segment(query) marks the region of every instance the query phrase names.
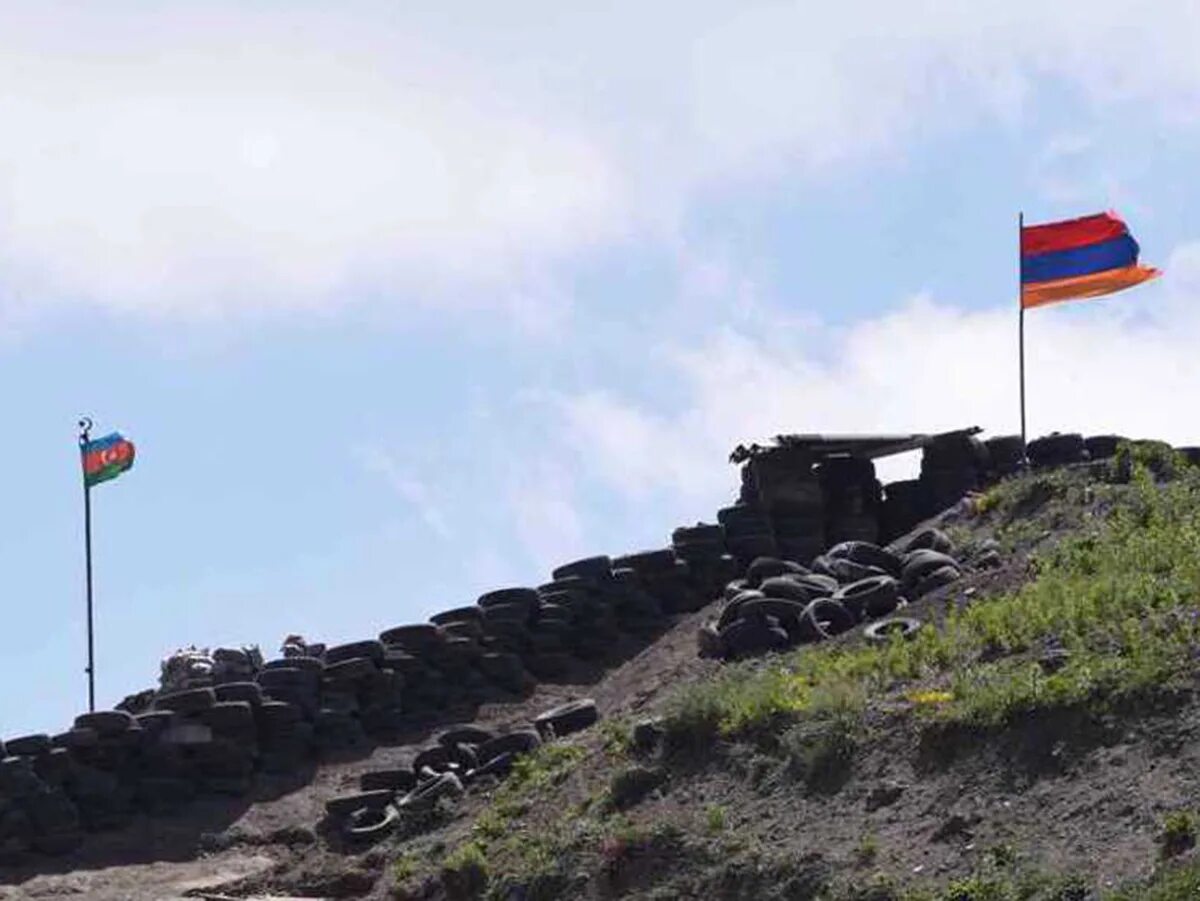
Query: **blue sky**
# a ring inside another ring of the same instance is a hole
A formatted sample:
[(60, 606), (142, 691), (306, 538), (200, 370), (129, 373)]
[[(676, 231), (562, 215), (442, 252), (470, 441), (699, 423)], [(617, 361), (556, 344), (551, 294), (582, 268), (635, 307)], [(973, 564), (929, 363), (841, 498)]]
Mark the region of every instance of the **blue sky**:
[(1117, 207), (1166, 278), (1119, 299), (1040, 311), (1029, 319), (1030, 430), (1118, 431), (1200, 444), (1186, 401), (1200, 386), (1194, 348), (1200, 336), (1200, 192), (1196, 186), (1200, 24), (1186, 3), (1165, 3), (1148, 22), (1122, 4), (1038, 4), (848, 3), (819, 13), (800, 5), (619, 3), (585, 13), (546, 3), (417, 5), (401, 13), (387, 4), (107, 4), (103, 16), (78, 7), (0, 3), (0, 399), (10, 446), (1, 523), (0, 732), (58, 731), (85, 705), (81, 496), (73, 425), (82, 413), (138, 443), (136, 469), (94, 492), (100, 704), (153, 684), (161, 656), (182, 645), (258, 642), (270, 653), (289, 631), (329, 641), (356, 639), (464, 602), (501, 583), (536, 583), (567, 557), (663, 544), (674, 525), (712, 516), (738, 484), (725, 456), (734, 444), (787, 431), (920, 430), (979, 423), (994, 433), (1017, 427), (1014, 288), (1017, 210), (1035, 221)]

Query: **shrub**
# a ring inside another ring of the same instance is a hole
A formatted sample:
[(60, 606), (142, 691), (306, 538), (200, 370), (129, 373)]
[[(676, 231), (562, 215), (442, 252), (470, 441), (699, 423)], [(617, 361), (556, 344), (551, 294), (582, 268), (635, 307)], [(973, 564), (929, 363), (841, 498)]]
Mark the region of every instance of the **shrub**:
[(1175, 811), (1170, 813), (1164, 818), (1163, 827), (1159, 837), (1162, 855), (1167, 858), (1176, 856), (1196, 845), (1197, 825), (1195, 816), (1190, 811)]

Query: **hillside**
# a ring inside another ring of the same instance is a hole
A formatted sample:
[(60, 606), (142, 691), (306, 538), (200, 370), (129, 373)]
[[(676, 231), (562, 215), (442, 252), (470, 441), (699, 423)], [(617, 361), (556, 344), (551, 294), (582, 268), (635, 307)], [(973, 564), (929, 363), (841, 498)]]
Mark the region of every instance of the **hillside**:
[[(137, 813), (119, 827), (96, 832), (61, 857), (14, 856), (0, 876), (0, 897), (177, 898), (313, 897), (554, 899), (559, 898), (1078, 898), (1119, 891), (1130, 897), (1194, 897), (1200, 876), (1191, 871), (1200, 710), (1194, 696), (1200, 579), (1200, 471), (1162, 445), (1125, 445), (1115, 459), (1014, 475), (919, 525), (892, 547), (932, 534), (949, 541), (962, 572), (891, 614), (919, 623), (911, 637), (869, 642), (862, 627), (772, 652), (702, 656), (703, 628), (734, 603), (716, 590), (635, 635), (620, 629), (603, 656), (473, 704), (406, 719), (388, 739), (326, 750), (319, 764), (274, 774), (260, 772), (243, 795), (203, 795), (185, 808), (164, 814)], [(457, 724), (517, 735), (542, 712), (584, 696), (595, 701), (599, 722), (563, 720), (562, 738), (543, 728), (539, 745), (485, 774), (442, 766), (461, 786), (428, 804), (402, 806), (372, 840), (348, 841), (325, 802), (357, 791), (362, 774), (407, 772), (434, 736)]]

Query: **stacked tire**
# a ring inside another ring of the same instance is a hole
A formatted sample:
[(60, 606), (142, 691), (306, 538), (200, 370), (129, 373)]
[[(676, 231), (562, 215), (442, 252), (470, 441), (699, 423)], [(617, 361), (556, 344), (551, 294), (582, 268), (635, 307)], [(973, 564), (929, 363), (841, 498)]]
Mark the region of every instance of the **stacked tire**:
[(993, 481), (1017, 474), (1022, 469), (1024, 462), (1024, 446), (1020, 435), (1005, 435), (991, 438), (984, 441), (988, 462), (987, 477)]
[(905, 534), (909, 531), (926, 516), (930, 505), (926, 498), (923, 483), (918, 479), (889, 482), (883, 488), (884, 496), (880, 513), (880, 540), (887, 542)]
[(671, 548), (676, 558), (687, 563), (691, 583), (699, 598), (706, 599), (713, 597), (725, 583), (737, 575), (737, 564), (733, 556), (727, 553), (724, 528), (721, 524), (698, 523), (693, 526), (681, 526), (672, 532)]
[(959, 433), (939, 437), (925, 447), (922, 456), (920, 479), (929, 506), (926, 511), (928, 516), (952, 506), (968, 493), (981, 487), (988, 477), (989, 463), (987, 448), (975, 437)]
[(816, 469), (824, 501), (825, 537), (828, 544), (849, 540), (878, 541), (880, 533), (880, 509), (882, 501), (882, 487), (876, 477), (873, 463), (869, 459), (853, 457), (830, 457), (823, 460)]
[(739, 504), (718, 510), (717, 518), (724, 530), (727, 550), (743, 568), (759, 556), (775, 556), (778, 552), (772, 522), (767, 512), (755, 504)]
[(786, 494), (771, 499), (770, 515), (779, 557), (802, 563), (810, 562), (826, 546), (827, 540), (825, 495), (821, 483), (815, 476), (810, 479), (788, 483)]
[(1033, 469), (1044, 469), (1084, 462), (1089, 459), (1083, 436), (1076, 433), (1052, 433), (1029, 442), (1027, 448), (1027, 456)]

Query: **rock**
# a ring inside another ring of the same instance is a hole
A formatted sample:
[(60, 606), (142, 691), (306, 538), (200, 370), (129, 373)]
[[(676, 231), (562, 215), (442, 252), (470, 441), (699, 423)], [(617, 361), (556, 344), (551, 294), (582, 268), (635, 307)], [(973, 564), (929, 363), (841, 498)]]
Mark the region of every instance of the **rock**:
[(901, 796), (906, 788), (903, 784), (888, 780), (871, 789), (866, 798), (866, 804), (867, 810), (871, 811), (894, 804)]
[(953, 814), (931, 836), (932, 841), (945, 841), (955, 838), (971, 838), (971, 832), (967, 819), (959, 814)]
[(653, 752), (659, 747), (665, 734), (662, 718), (648, 718), (639, 721), (633, 726), (631, 738), (634, 750), (644, 754)]

